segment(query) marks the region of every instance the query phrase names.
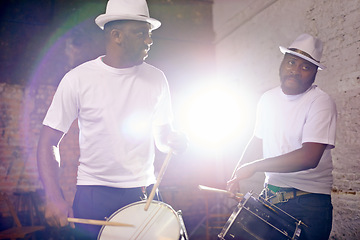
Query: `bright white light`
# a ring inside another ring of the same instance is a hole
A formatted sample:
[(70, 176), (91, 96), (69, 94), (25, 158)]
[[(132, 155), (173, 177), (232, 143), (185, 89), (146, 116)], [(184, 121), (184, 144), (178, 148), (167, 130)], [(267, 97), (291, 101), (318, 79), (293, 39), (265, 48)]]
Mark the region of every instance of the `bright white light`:
[(240, 93), (236, 91), (236, 88), (229, 88), (224, 86), (216, 85), (205, 89), (197, 91), (193, 96), (190, 96), (187, 102), (183, 107), (182, 120), (181, 122), (184, 124), (183, 128), (188, 135), (191, 141), (196, 141), (197, 144), (205, 145), (209, 147), (225, 145), (240, 133), (242, 128), (247, 124), (247, 108), (240, 96)]
[(140, 139), (146, 136), (151, 128), (149, 124), (151, 122), (147, 117), (146, 113), (139, 111), (137, 111), (128, 116), (127, 118), (123, 120), (122, 129), (121, 127), (122, 134), (128, 138), (135, 139)]

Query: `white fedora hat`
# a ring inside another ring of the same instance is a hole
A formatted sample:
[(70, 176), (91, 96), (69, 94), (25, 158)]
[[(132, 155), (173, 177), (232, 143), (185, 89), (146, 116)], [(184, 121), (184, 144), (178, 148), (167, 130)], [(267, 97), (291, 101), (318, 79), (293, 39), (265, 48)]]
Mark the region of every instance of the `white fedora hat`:
[(322, 56), (323, 47), (323, 43), (318, 39), (310, 35), (305, 33), (296, 38), (294, 42), (287, 48), (280, 46), (280, 50), (283, 54), (288, 53), (297, 56), (306, 60), (318, 66), (320, 70), (327, 68), (324, 65), (320, 64), (320, 60)]
[(96, 24), (102, 29), (104, 29), (104, 25), (110, 21), (121, 20), (131, 20), (142, 21), (147, 22), (151, 24), (151, 29), (153, 30), (159, 28), (161, 24), (161, 22), (153, 18), (150, 18), (149, 13), (148, 7), (146, 1), (147, 0), (109, 0), (106, 7), (106, 13), (98, 16), (95, 20)]

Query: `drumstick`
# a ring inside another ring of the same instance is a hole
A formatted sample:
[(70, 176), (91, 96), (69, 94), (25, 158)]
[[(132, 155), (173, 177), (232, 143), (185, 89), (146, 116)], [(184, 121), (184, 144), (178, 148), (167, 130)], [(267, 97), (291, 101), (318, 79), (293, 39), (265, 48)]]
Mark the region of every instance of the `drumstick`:
[(153, 187), (148, 199), (147, 200), (146, 204), (144, 208), (145, 211), (147, 211), (152, 200), (153, 200), (156, 190), (158, 187), (161, 181), (166, 169), (170, 159), (172, 155), (172, 150), (170, 150), (167, 155), (161, 168), (155, 184)]
[[(229, 191), (228, 191), (220, 189), (209, 187), (201, 185), (198, 186), (200, 190), (203, 190), (216, 192), (220, 193), (233, 194)], [(236, 193), (235, 196), (236, 197), (242, 198), (244, 195), (240, 193)]]
[(102, 225), (117, 226), (134, 227), (134, 225), (128, 224), (117, 222), (112, 222), (100, 220), (85, 219), (77, 218), (68, 218), (69, 223), (70, 222), (79, 223), (95, 225)]

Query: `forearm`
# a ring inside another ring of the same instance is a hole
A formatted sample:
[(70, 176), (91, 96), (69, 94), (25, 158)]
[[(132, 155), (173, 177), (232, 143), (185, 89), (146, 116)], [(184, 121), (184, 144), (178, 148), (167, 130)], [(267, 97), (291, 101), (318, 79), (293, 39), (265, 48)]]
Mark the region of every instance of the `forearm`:
[(270, 158), (262, 159), (257, 160), (243, 166), (244, 167), (251, 168), (255, 172), (280, 172), (278, 173), (296, 172), (311, 169), (317, 166), (326, 147), (326, 145), (317, 143), (305, 143), (302, 148), (296, 150), (282, 155)]
[(262, 140), (254, 136), (253, 136), (246, 146), (241, 157), (236, 166), (234, 170), (231, 178), (233, 178), (235, 175), (236, 171), (240, 166), (253, 161), (255, 159), (260, 159), (263, 157), (262, 144)]
[(56, 147), (52, 146), (43, 146), (43, 144), (39, 143), (38, 152), (37, 154), (39, 175), (43, 185), (45, 191), (45, 195), (47, 199), (57, 199), (62, 198), (61, 188), (59, 182), (59, 164), (55, 156), (55, 152), (57, 151)]
[[(59, 165), (60, 159), (56, 159), (58, 149), (57, 145), (58, 146), (63, 135), (63, 133), (57, 130), (44, 126), (41, 132), (38, 147), (37, 155), (39, 175), (44, 187), (46, 200), (45, 209), (45, 218), (47, 222), (50, 226), (54, 226), (59, 227), (68, 225), (67, 217), (72, 217), (73, 215), (72, 210), (70, 206), (63, 197), (59, 182)], [(74, 227), (73, 223), (71, 226)]]
[(45, 126), (44, 126), (41, 132), (37, 150), (37, 160), (40, 179), (42, 181), (45, 192), (47, 198), (58, 199), (62, 198), (61, 188), (59, 182), (59, 167), (60, 159), (57, 159), (56, 156), (59, 158), (58, 145), (63, 135), (63, 133)]

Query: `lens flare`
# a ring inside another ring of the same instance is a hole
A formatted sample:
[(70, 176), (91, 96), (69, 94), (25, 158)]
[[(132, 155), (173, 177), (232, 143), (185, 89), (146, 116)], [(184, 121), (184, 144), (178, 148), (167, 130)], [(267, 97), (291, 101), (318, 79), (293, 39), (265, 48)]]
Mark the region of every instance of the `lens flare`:
[(217, 84), (201, 90), (197, 91), (193, 95), (189, 97), (187, 102), (184, 106), (181, 116), (183, 125), (182, 127), (187, 133), (191, 141), (196, 142), (196, 144), (204, 145), (208, 147), (220, 146), (226, 144), (240, 134), (242, 129), (247, 126), (248, 122), (247, 114), (248, 110), (242, 95), (234, 88), (223, 86)]

